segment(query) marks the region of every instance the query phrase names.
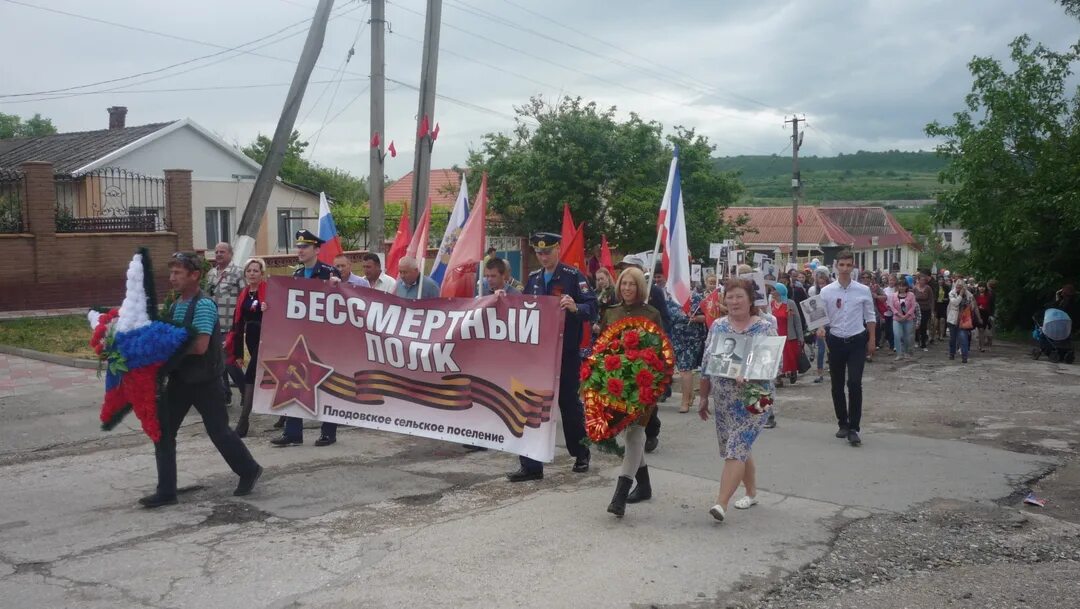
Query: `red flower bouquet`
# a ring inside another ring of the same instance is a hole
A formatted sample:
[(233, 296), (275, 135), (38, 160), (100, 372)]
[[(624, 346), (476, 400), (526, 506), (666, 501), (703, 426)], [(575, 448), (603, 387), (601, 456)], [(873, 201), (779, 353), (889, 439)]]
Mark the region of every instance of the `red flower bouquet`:
[(740, 398), (748, 412), (756, 415), (765, 413), (773, 406), (773, 395), (764, 385), (756, 383), (746, 383), (741, 393)]
[(659, 326), (645, 318), (636, 317), (621, 320), (607, 328), (597, 340), (592, 355), (583, 362), (580, 375), (585, 405), (586, 428), (590, 440), (598, 443), (608, 441), (652, 408), (670, 385), (674, 369), (674, 353), (671, 343)]

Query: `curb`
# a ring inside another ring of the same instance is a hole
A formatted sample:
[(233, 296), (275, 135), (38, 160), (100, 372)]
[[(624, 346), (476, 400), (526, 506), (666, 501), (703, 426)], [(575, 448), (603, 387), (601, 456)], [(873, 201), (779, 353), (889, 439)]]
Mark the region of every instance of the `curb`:
[(35, 360), (71, 367), (83, 369), (98, 369), (99, 365), (98, 361), (48, 353), (0, 344), (0, 354), (12, 355)]

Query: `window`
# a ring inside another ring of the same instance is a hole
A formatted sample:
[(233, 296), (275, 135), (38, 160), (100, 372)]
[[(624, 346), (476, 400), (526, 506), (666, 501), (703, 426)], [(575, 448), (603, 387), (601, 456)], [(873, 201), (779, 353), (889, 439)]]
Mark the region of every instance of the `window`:
[(232, 235), (231, 216), (232, 209), (206, 209), (206, 248), (211, 251), (219, 242), (229, 242)]
[(280, 251), (288, 251), (293, 243), (293, 236), (297, 230), (303, 229), (303, 223), (305, 210), (302, 208), (292, 208), (288, 209), (279, 209), (277, 226), (278, 230), (277, 246)]
[(944, 242), (948, 243), (952, 243), (952, 239), (953, 235), (951, 231), (943, 231), (942, 235)]

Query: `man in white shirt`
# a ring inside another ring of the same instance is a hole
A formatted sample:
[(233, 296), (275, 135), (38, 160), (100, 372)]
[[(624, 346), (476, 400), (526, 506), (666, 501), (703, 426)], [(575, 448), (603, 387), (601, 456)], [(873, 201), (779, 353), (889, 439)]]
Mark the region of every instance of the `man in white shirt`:
[(396, 287), (396, 280), (383, 272), (380, 258), (374, 253), (369, 252), (361, 255), (364, 278), (368, 281), (370, 287), (385, 293), (393, 293)]
[[(876, 310), (869, 288), (853, 280), (854, 255), (846, 250), (839, 253), (836, 260), (838, 279), (821, 289), (821, 293), (829, 320), (829, 327), (827, 335), (824, 328), (818, 330), (820, 336), (825, 336), (829, 350), (829, 362), (834, 408), (839, 427), (835, 437), (846, 438), (852, 446), (862, 445), (859, 434), (862, 409), (862, 375), (867, 355), (873, 356), (876, 346)], [(843, 392), (847, 384), (848, 396)]]

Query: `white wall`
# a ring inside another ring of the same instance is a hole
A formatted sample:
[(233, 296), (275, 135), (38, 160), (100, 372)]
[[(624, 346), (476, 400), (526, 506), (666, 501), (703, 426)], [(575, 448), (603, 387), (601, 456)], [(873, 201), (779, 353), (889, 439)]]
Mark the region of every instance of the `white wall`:
[(119, 167), (151, 176), (162, 177), (165, 169), (190, 169), (193, 173), (193, 180), (234, 180), (234, 175), (253, 176), (258, 174), (258, 169), (238, 158), (205, 137), (191, 126), (184, 126), (155, 140), (143, 145), (108, 163), (109, 166)]
[[(193, 243), (195, 248), (213, 248), (214, 243), (207, 243), (206, 226), (206, 210), (212, 208), (231, 210), (230, 228), (234, 235), (251, 193), (258, 168), (235, 155), (190, 126), (185, 125), (107, 163), (111, 167), (117, 167), (154, 177), (163, 177), (165, 169), (192, 169), (192, 211)], [(318, 197), (279, 183), (273, 188), (265, 218), (265, 231), (260, 231), (255, 250), (258, 255), (282, 253), (277, 247), (277, 218), (279, 209), (290, 208), (304, 209), (304, 216), (316, 217), (318, 213)], [(305, 221), (305, 227), (317, 231), (317, 220)]]
[[(212, 208), (232, 210), (231, 231), (235, 232), (254, 185), (254, 180), (244, 180), (228, 182), (197, 180), (193, 179), (192, 188), (193, 242), (195, 248), (212, 248), (215, 244), (207, 243), (206, 232), (206, 210)], [(283, 253), (287, 252), (278, 249), (277, 218), (279, 209), (290, 208), (305, 209), (303, 216), (318, 217), (319, 200), (317, 196), (277, 183), (272, 191), (265, 217), (266, 228), (265, 236), (261, 230), (256, 242), (255, 253), (261, 255)], [(317, 232), (317, 220), (306, 220), (305, 227)], [(290, 236), (289, 243), (293, 243)]]
[[(968, 252), (971, 247), (966, 237), (966, 229), (958, 228), (937, 228), (935, 232), (942, 236), (943, 245), (960, 252)], [(945, 233), (951, 233), (951, 241), (945, 241)]]

